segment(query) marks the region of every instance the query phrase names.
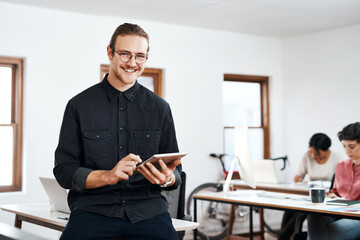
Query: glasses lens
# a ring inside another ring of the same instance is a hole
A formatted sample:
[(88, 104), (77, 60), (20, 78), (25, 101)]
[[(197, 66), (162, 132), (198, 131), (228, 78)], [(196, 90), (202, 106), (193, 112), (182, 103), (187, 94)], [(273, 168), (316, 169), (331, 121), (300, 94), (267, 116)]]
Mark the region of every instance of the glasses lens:
[(137, 55), (136, 58), (136, 62), (140, 64), (143, 63), (147, 60), (147, 57), (143, 55)]
[(130, 60), (131, 56), (130, 54), (126, 53), (121, 53), (119, 54), (121, 61), (126, 62), (128, 62)]

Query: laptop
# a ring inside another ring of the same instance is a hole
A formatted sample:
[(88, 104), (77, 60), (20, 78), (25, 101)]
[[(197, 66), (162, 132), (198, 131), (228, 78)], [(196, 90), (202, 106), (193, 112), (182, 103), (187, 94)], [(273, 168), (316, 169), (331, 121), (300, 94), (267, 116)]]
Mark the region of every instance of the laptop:
[(50, 202), (54, 209), (54, 210), (65, 213), (70, 213), (70, 210), (67, 201), (67, 191), (59, 185), (55, 178), (51, 178), (39, 177), (40, 181), (42, 184), (46, 192)]
[(280, 172), (281, 166), (276, 162), (280, 161), (276, 161), (264, 159), (265, 160), (253, 160), (254, 171), (255, 175), (255, 182), (258, 183), (273, 184), (277, 184), (284, 183), (283, 177), (281, 173)]

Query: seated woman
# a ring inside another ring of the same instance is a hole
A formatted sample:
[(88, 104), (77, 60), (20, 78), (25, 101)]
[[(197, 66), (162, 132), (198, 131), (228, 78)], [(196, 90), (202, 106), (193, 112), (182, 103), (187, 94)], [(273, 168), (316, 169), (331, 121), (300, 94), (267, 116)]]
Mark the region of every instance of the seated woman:
[(333, 152), (329, 149), (331, 145), (331, 140), (326, 134), (320, 133), (316, 133), (310, 138), (309, 145), (309, 150), (304, 155), (300, 164), (298, 172), (294, 178), (294, 182), (301, 182), (304, 178), (307, 173), (311, 181), (318, 180), (331, 181), (336, 168), (337, 163), (342, 160), (342, 156), (340, 154)]
[[(336, 168), (337, 163), (342, 159), (341, 155), (330, 150), (331, 143), (331, 139), (325, 134), (321, 133), (316, 133), (310, 138), (308, 151), (304, 155), (300, 164), (299, 169), (297, 174), (294, 178), (294, 182), (301, 182), (304, 178), (307, 173), (311, 181), (318, 180), (331, 181)], [(286, 211), (283, 216), (279, 238), (281, 240), (286, 240), (290, 239), (294, 232), (301, 232), (302, 224), (306, 217), (306, 214), (302, 214), (293, 212)]]
[[(351, 200), (360, 200), (360, 126), (360, 122), (356, 122), (348, 125), (343, 130), (338, 133), (338, 137), (343, 145), (345, 152), (349, 158), (349, 159), (342, 161), (337, 164), (334, 185), (328, 196), (333, 197), (340, 197)], [(308, 214), (308, 232), (310, 239), (314, 239), (319, 240), (324, 239), (328, 240), (337, 239), (360, 239), (360, 220), (344, 219), (346, 218), (324, 216), (313, 214)]]

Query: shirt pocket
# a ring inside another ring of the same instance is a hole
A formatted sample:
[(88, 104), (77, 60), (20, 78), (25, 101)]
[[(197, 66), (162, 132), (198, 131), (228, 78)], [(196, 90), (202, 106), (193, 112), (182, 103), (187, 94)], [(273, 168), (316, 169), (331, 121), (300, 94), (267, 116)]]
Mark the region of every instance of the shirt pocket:
[(154, 154), (158, 153), (159, 144), (160, 140), (160, 130), (152, 129), (135, 129), (133, 133), (134, 141), (135, 152), (143, 159), (147, 159), (148, 158)]
[(83, 132), (84, 154), (86, 158), (97, 159), (106, 158), (109, 154), (111, 142), (110, 139), (111, 134), (109, 129), (84, 129)]

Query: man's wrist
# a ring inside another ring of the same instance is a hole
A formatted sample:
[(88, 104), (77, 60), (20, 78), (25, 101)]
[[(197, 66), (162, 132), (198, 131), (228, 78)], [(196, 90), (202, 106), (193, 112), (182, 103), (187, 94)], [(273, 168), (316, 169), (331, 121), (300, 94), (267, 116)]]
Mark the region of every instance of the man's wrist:
[(173, 185), (175, 181), (173, 180), (177, 180), (176, 179), (173, 173), (172, 173), (169, 181), (163, 184), (159, 185), (161, 187), (165, 188)]

